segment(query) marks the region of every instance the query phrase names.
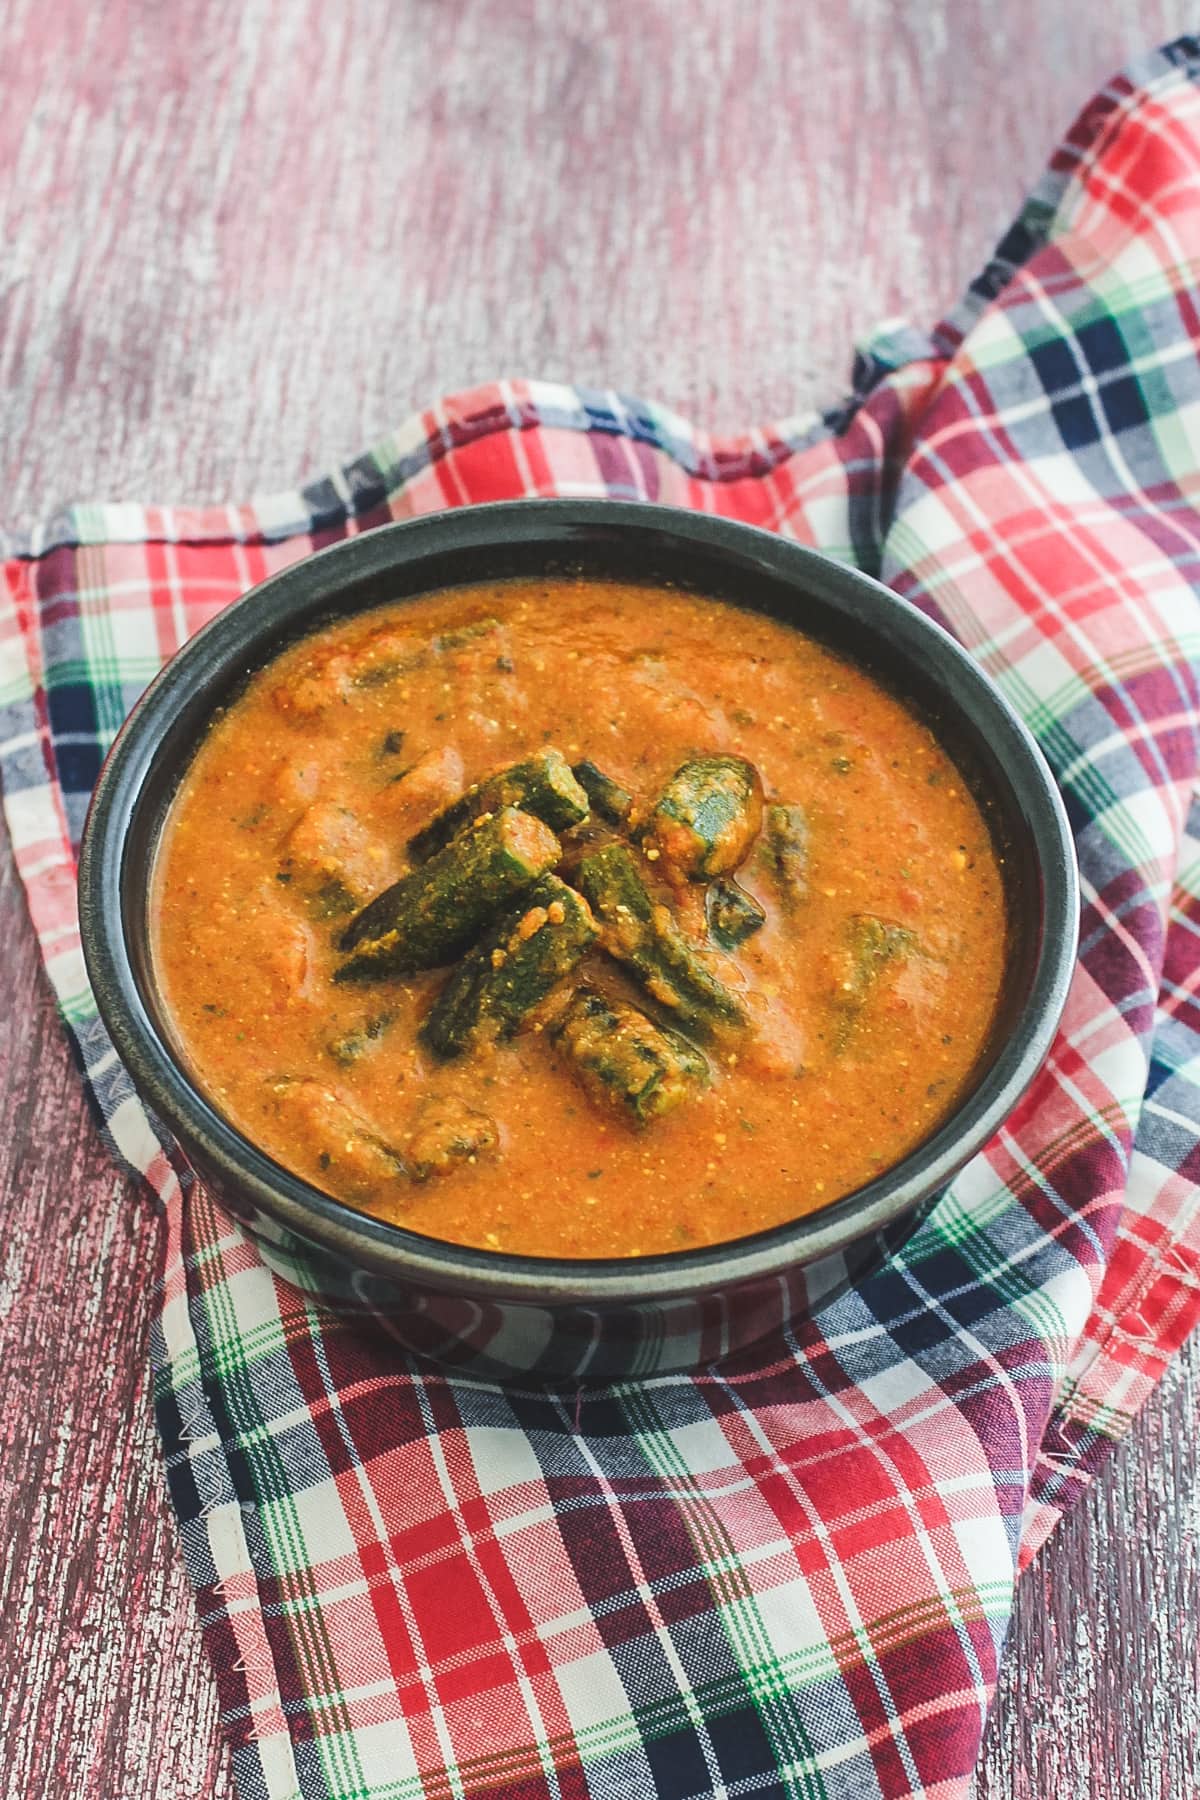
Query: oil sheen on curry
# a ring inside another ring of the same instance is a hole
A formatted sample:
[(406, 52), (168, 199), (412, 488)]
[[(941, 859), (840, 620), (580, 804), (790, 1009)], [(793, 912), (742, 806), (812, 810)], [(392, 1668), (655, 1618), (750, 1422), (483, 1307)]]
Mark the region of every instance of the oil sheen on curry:
[(352, 1206), (438, 1239), (543, 1257), (636, 1256), (720, 1242), (803, 1215), (861, 1185), (919, 1144), (954, 1105), (988, 1036), (1004, 971), (1005, 917), (1002, 875), (987, 826), (965, 782), (926, 725), (865, 673), (799, 632), (746, 610), (671, 590), (576, 578), (463, 587), (336, 623), (297, 643), (259, 674), (209, 729), (173, 805), (154, 879), (155, 961), (165, 1000), (190, 1067), (223, 1114), (280, 1163)]

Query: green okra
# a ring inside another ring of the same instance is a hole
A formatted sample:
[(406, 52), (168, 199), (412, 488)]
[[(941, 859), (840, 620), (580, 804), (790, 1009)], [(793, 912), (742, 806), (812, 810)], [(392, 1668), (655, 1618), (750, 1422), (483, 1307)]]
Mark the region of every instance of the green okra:
[(562, 848), (550, 828), (531, 814), (509, 807), (486, 816), (370, 902), (351, 922), (338, 943), (341, 951), (353, 953), (334, 975), (337, 982), (398, 976), (451, 962), (475, 941), (495, 913), (531, 886), (559, 860)]
[(645, 835), (654, 838), (664, 859), (688, 880), (707, 880), (734, 871), (743, 861), (759, 831), (762, 820), (762, 786), (757, 770), (743, 758), (721, 755), (694, 758), (681, 766), (661, 794), (647, 823)]
[(435, 650), (442, 653), (462, 648), (473, 642), (496, 633), (500, 628), (500, 621), (492, 616), (486, 616), (449, 629), (437, 635), (433, 640)]
[(774, 803), (766, 808), (763, 830), (762, 859), (774, 878), (784, 904), (790, 907), (806, 899), (808, 890), (809, 832), (807, 816), (802, 806)]
[(675, 922), (667, 907), (655, 901), (644, 885), (631, 852), (625, 845), (611, 844), (584, 855), (578, 870), (578, 883), (603, 928), (602, 945), (611, 955), (628, 966), (652, 999), (675, 1016), (681, 1025), (700, 1037), (711, 1038), (744, 1027), (748, 1020), (740, 999), (715, 976)]
[(490, 617), (469, 622), (436, 635), (429, 645), (386, 629), (373, 634), (352, 659), (350, 679), (353, 686), (368, 689), (383, 686), (426, 665), (431, 651), (438, 653), (450, 652), (499, 630), (499, 620)]
[(440, 1057), (451, 1058), (480, 1042), (501, 1041), (517, 1033), (533, 1009), (576, 967), (600, 933), (585, 899), (555, 876), (547, 875), (524, 893), (494, 924), (454, 970), (421, 1027), (421, 1036)]
[(332, 1088), (319, 1080), (279, 1075), (265, 1084), (273, 1110), (286, 1116), (303, 1143), (314, 1152), (321, 1172), (334, 1169), (354, 1191), (370, 1191), (403, 1177), (408, 1171), (399, 1151), (379, 1135), (374, 1126)]
[(757, 901), (731, 878), (721, 878), (709, 887), (706, 896), (706, 916), (710, 934), (726, 951), (735, 949), (763, 926), (767, 915)]
[(607, 824), (618, 827), (627, 823), (633, 804), (633, 797), (618, 783), (602, 771), (592, 761), (584, 760), (574, 764), (571, 771), (587, 796), (592, 812)]
[(405, 1135), (406, 1170), (413, 1180), (423, 1182), (432, 1176), (450, 1174), (458, 1164), (475, 1161), (497, 1148), (498, 1135), (494, 1122), (487, 1114), (454, 1097), (431, 1094), (423, 1100), (415, 1115), (411, 1131)]
[(844, 1048), (879, 979), (893, 964), (905, 961), (917, 947), (917, 936), (908, 928), (868, 914), (857, 914), (849, 920), (847, 928), (847, 947), (849, 958), (849, 975), (839, 990), (835, 1003), (840, 1018), (835, 1047), (840, 1050)]
[(409, 853), (415, 862), (424, 862), (453, 839), (465, 827), (483, 815), (514, 806), (536, 816), (554, 831), (564, 831), (588, 818), (588, 798), (560, 752), (548, 746), (522, 762), (499, 771), (476, 784), (440, 812), (409, 840)]
[(704, 1089), (710, 1076), (705, 1058), (678, 1033), (658, 1027), (635, 1006), (611, 1000), (589, 988), (580, 988), (553, 1030), (554, 1040), (590, 1094), (602, 1103), (619, 1106), (639, 1127), (661, 1117)]
[(352, 1028), (329, 1042), (325, 1048), (334, 1061), (344, 1066), (350, 1066), (364, 1057), (381, 1041), (393, 1021), (394, 1016), (390, 1011), (370, 1016), (361, 1026)]

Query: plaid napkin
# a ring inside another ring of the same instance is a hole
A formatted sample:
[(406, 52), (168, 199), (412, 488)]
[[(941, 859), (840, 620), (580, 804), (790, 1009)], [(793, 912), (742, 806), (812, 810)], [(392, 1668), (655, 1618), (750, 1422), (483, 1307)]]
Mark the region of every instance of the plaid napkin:
[[(883, 332), (859, 356), (853, 398), (838, 412), (715, 441), (661, 410), (613, 395), (513, 381), (442, 403), (347, 469), (294, 495), (229, 509), (76, 508), (9, 552), (0, 620), (0, 750), (8, 822), (49, 971), (115, 1148), (163, 1207), (165, 1255), (153, 1359), (169, 1479), (244, 1800), (581, 1800), (628, 1794), (954, 1799), (967, 1791), (1010, 1614), (1015, 1577), (1095, 1472), (1200, 1314), (1200, 807), (1194, 802), (1200, 713), (1200, 41), (1181, 40), (1116, 80), (1089, 105), (982, 277), (930, 338)], [(143, 1113), (97, 1022), (79, 957), (73, 852), (99, 761), (138, 692), (189, 633), (252, 583), (320, 545), (394, 517), (524, 494), (641, 497), (745, 518), (851, 559), (951, 626), (1035, 730), (1065, 794), (1082, 862), (1084, 913), (1079, 967), (1058, 1045), (1025, 1103), (884, 1269), (782, 1342), (700, 1372), (559, 1395), (449, 1376), (358, 1335), (266, 1268), (254, 1244), (192, 1181), (175, 1148)]]

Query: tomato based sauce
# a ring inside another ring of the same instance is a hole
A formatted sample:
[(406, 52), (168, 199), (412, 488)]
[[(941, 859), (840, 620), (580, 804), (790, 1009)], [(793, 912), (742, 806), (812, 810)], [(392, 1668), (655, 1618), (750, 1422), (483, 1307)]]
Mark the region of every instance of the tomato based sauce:
[[(721, 1242), (807, 1214), (863, 1184), (917, 1146), (955, 1105), (990, 1034), (1005, 967), (1005, 899), (998, 857), (976, 799), (925, 723), (863, 671), (805, 635), (752, 612), (670, 589), (560, 577), (462, 587), (341, 621), (286, 649), (212, 723), (173, 802), (153, 876), (153, 960), (184, 1060), (220, 1112), (275, 1160), (352, 1206), (437, 1239), (537, 1256), (628, 1257)], [(509, 785), (470, 800), (472, 785), (538, 756), (590, 783), (591, 815), (573, 824), (535, 819)], [(544, 961), (526, 1011), (487, 985), (572, 930), (574, 948)], [(492, 937), (487, 888), (454, 890), (462, 857), (507, 881)], [(412, 911), (422, 874), (445, 889)], [(655, 1073), (633, 1092), (629, 1068)]]

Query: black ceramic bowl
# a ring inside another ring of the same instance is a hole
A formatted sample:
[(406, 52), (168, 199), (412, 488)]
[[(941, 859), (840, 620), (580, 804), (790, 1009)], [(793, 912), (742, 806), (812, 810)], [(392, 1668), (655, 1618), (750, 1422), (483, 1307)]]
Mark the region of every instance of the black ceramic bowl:
[[(384, 1324), (404, 1346), (478, 1373), (562, 1383), (693, 1367), (745, 1346), (805, 1314), (900, 1243), (950, 1177), (994, 1134), (1040, 1066), (1060, 1019), (1077, 945), (1078, 894), (1073, 848), (1059, 794), (1033, 740), (979, 668), (941, 629), (878, 583), (780, 537), (711, 517), (658, 507), (602, 501), (537, 501), (456, 510), (378, 529), (329, 548), (271, 578), (212, 622), (175, 657), (135, 708), (104, 767), (90, 810), (81, 857), (80, 902), (84, 952), (100, 1012), (141, 1097), (177, 1137), (202, 1178), (259, 1238), (267, 1261), (306, 1289)], [(920, 709), (974, 786), (1004, 859), (1011, 945), (1001, 1014), (965, 1099), (923, 1144), (871, 1184), (794, 1223), (718, 1246), (628, 1260), (550, 1260), (461, 1248), (374, 1220), (332, 1199), (278, 1165), (227, 1123), (189, 1076), (165, 1020), (149, 952), (149, 875), (168, 804), (213, 713), (290, 640), (339, 615), (466, 581), (560, 571), (679, 584), (794, 623), (852, 656)]]

